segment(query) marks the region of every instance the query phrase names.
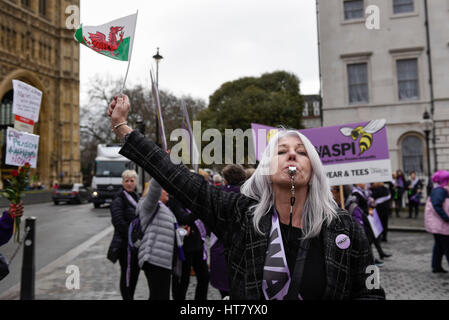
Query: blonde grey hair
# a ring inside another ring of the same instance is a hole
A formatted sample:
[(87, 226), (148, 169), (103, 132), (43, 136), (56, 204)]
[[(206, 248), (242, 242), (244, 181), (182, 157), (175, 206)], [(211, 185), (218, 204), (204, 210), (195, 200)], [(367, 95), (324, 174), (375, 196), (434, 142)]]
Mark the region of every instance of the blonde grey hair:
[(136, 178), (137, 180), (137, 174), (135, 170), (125, 170), (122, 174), (122, 179), (131, 178)]
[(304, 234), (304, 238), (312, 238), (319, 235), (324, 223), (330, 224), (332, 220), (337, 217), (337, 204), (333, 198), (329, 183), (324, 171), (323, 165), (315, 148), (308, 138), (297, 131), (282, 129), (274, 136), (270, 140), (264, 152), (258, 167), (254, 173), (244, 184), (241, 188), (241, 193), (249, 197), (258, 201), (258, 204), (250, 207), (253, 217), (254, 228), (258, 233), (263, 234), (260, 228), (259, 224), (262, 217), (271, 211), (274, 206), (274, 196), (271, 181), (270, 174), (267, 174), (267, 168), (270, 168), (271, 161), (276, 152), (276, 148), (280, 139), (287, 136), (297, 136), (302, 142), (306, 150), (312, 166), (312, 175), (309, 182), (309, 189), (303, 210), (302, 223)]

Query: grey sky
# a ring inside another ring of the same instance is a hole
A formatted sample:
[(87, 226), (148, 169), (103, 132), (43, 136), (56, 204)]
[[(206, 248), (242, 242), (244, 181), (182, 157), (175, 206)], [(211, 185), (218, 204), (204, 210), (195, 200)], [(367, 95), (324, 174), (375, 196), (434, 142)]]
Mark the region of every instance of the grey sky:
[[(81, 1), (81, 24), (94, 26), (103, 24), (107, 22), (139, 11), (133, 54), (128, 79), (129, 84), (149, 84), (149, 68), (155, 64), (152, 57), (156, 52), (156, 48), (160, 46), (160, 53), (164, 58), (159, 69), (159, 85), (161, 89), (167, 89), (176, 95), (187, 94), (206, 100), (222, 83), (246, 76), (258, 76), (262, 73), (283, 70), (296, 74), (301, 79), (301, 93), (306, 94), (315, 94), (319, 92), (318, 62), (315, 1), (311, 0), (161, 0), (155, 1), (131, 0), (125, 1), (109, 0)], [(96, 74), (102, 76), (123, 77), (126, 71), (127, 63), (114, 60), (96, 53), (81, 45), (81, 102), (85, 104), (88, 80)]]

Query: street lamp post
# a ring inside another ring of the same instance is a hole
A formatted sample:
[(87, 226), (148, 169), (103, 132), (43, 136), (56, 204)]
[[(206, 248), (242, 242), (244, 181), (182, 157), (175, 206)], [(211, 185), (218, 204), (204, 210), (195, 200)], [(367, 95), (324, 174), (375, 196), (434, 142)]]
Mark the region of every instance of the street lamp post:
[[(156, 87), (158, 90), (159, 76), (159, 64), (160, 62), (163, 58), (164, 57), (159, 54), (159, 48), (158, 46), (156, 55), (153, 56), (153, 60), (154, 58), (156, 62)], [(157, 115), (157, 110), (156, 111), (156, 144), (159, 145), (159, 123)], [(154, 108), (156, 109), (158, 108)]]
[(433, 120), (431, 119), (429, 114), (427, 110), (423, 113), (423, 118), (420, 123), (421, 127), (425, 134), (426, 138), (426, 146), (427, 164), (428, 176), (427, 191), (427, 195), (430, 195), (431, 189), (432, 188), (431, 181), (431, 177), (430, 156), (430, 151), (429, 140), (430, 132), (432, 131), (433, 127)]

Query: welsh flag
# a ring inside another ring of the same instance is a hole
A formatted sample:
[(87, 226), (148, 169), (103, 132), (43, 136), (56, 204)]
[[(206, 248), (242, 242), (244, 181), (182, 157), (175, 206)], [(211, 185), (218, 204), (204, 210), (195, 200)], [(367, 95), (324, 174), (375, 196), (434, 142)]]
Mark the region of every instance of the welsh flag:
[(129, 61), (131, 56), (137, 18), (137, 13), (110, 22), (99, 26), (85, 26), (81, 25), (76, 31), (74, 37), (80, 43), (99, 53), (114, 59), (124, 61)]

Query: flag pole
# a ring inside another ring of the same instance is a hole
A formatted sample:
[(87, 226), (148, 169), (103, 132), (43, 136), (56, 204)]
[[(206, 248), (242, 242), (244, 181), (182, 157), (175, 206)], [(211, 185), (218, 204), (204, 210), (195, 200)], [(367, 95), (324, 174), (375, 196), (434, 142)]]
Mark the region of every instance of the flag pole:
[(138, 9), (136, 12), (136, 16), (134, 28), (134, 32), (132, 42), (129, 59), (128, 60), (128, 64), (127, 69), (120, 94), (122, 97), (128, 75), (131, 61), (133, 49), (135, 35), (136, 31), (136, 27), (138, 15)]
[(153, 73), (150, 69), (150, 76), (152, 84), (152, 87), (153, 99), (155, 103), (156, 109), (156, 113), (157, 113), (161, 136), (162, 148), (165, 151), (167, 151), (167, 144), (166, 140), (165, 131), (162, 115), (162, 112), (160, 102), (158, 89), (156, 85), (155, 84), (153, 76)]

